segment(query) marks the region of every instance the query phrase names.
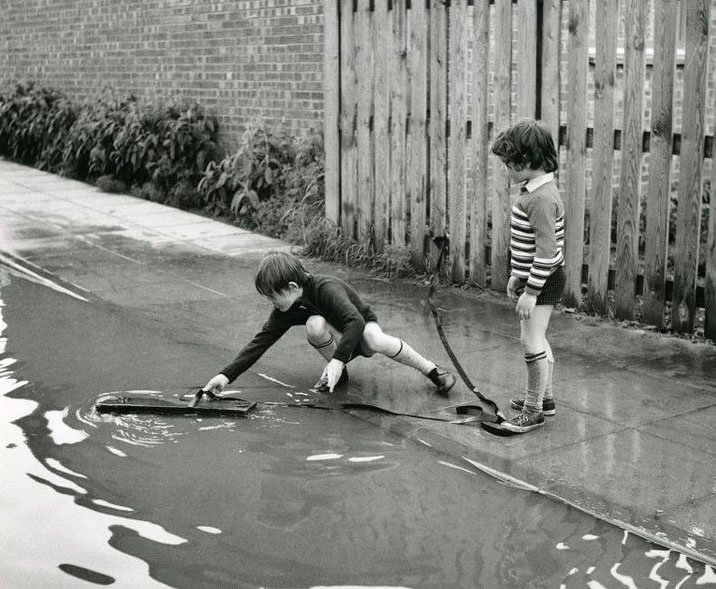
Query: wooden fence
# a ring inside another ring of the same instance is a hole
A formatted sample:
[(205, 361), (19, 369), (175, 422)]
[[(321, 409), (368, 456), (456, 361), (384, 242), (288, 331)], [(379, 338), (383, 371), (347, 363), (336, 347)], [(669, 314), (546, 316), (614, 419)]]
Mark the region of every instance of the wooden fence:
[(508, 278), (510, 186), (505, 172), (489, 151), (494, 133), (520, 117), (538, 117), (547, 123), (560, 147), (559, 183), (566, 210), (566, 306), (585, 304), (598, 312), (662, 326), (671, 300), (671, 326), (678, 331), (692, 331), (699, 309), (705, 309), (706, 336), (716, 340), (716, 215), (708, 216), (713, 142), (714, 97), (708, 91), (709, 26), (716, 13), (708, 0), (367, 0), (325, 0), (326, 210), (346, 234), (362, 242), (370, 239), (378, 252), (389, 246), (409, 247), (419, 263), (430, 250), (430, 235), (450, 234), (449, 271), (452, 279), (504, 291)]

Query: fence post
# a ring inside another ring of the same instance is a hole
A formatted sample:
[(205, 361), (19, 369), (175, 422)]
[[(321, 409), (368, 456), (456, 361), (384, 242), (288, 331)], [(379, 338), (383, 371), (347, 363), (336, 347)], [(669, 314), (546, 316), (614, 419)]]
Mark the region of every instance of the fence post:
[(406, 51), (407, 35), (406, 31), (407, 15), (406, 0), (393, 0), (392, 12), (392, 33), (393, 45), (390, 57), (392, 66), (390, 75), (392, 80), (391, 105), (391, 151), (390, 155), (391, 171), (391, 244), (400, 247), (405, 247), (406, 218), (406, 136), (405, 127), (406, 123), (407, 79), (407, 62)]
[(649, 157), (649, 180), (646, 204), (645, 258), (642, 322), (662, 326), (664, 322), (664, 311), (668, 238), (673, 140), (673, 99), (677, 13), (677, 4), (669, 0), (655, 0), (654, 7), (655, 39), (654, 44), (654, 66), (652, 70), (652, 118)]
[(488, 167), (490, 145), (488, 127), (488, 91), (489, 69), (489, 17), (490, 9), (488, 1), (476, 1), (473, 16), (473, 72), (472, 155), (474, 159), (474, 178), (472, 206), (468, 208), (471, 212), (470, 237), (470, 282), (485, 288), (487, 280), (487, 263), (485, 251), (487, 240)]
[(358, 0), (357, 11), (355, 17), (356, 73), (357, 83), (356, 94), (358, 102), (357, 107), (357, 127), (356, 131), (358, 188), (357, 202), (358, 240), (362, 243), (371, 240), (374, 217), (374, 192), (375, 188), (372, 119), (373, 115), (374, 73), (372, 30), (373, 23), (370, 0)]
[(449, 100), (449, 125), (450, 133), (448, 141), (448, 177), (449, 205), (448, 210), (450, 234), (450, 262), (452, 281), (459, 283), (465, 282), (466, 202), (466, 177), (465, 152), (467, 128), (467, 0), (453, 0), (449, 9), (450, 53)]
[(709, 213), (709, 228), (706, 258), (705, 295), (705, 337), (716, 342), (716, 211), (712, 203)]
[(592, 181), (589, 217), (590, 221), (589, 252), (588, 298), (591, 308), (604, 315), (607, 311), (608, 301), (608, 285), (610, 261), (612, 210), (613, 166), (614, 155), (615, 105), (614, 91), (616, 72), (616, 55), (618, 20), (618, 0), (603, 0), (597, 2), (595, 19), (596, 39), (596, 52), (594, 80), (594, 125)]
[[(494, 44), (495, 58), (494, 82), (493, 87), (495, 109), (494, 118), (496, 131), (500, 132), (509, 125), (511, 118), (511, 97), (512, 27), (512, 1), (495, 2), (495, 40)], [(498, 158), (492, 156), (493, 200), (492, 206), (491, 273), (491, 289), (505, 291), (509, 274), (508, 264), (509, 242), (510, 200), (508, 177)]]
[[(375, 63), (374, 70), (375, 76), (374, 109), (375, 173), (375, 197), (374, 234), (376, 251), (382, 252), (387, 243), (390, 200), (390, 177), (391, 173), (390, 158), (390, 147), (391, 141), (389, 123), (391, 84), (391, 78), (389, 74), (390, 53), (392, 49), (388, 8), (386, 2), (377, 2), (375, 6), (373, 31), (374, 37), (371, 42), (375, 48)], [(394, 3), (393, 10), (397, 9)]]
[(541, 37), (537, 40), (541, 45), (541, 65), (539, 74), (541, 84), (539, 117), (548, 127), (552, 134), (559, 153), (560, 103), (561, 90), (560, 85), (561, 34), (562, 0), (543, 0), (542, 5), (541, 28)]
[(324, 0), (324, 141), (325, 163), (325, 213), (327, 218), (337, 224), (340, 222), (340, 133), (339, 129), (340, 125), (340, 52), (339, 41), (340, 11), (339, 6), (340, 0)]
[(567, 121), (567, 181), (564, 186), (565, 202), (565, 263), (566, 283), (563, 299), (565, 306), (578, 307), (581, 299), (581, 280), (583, 260), (583, 244), (586, 185), (586, 167), (587, 89), (589, 2), (578, 0), (569, 2), (568, 81), (569, 88), (566, 113)]
[(532, 118), (536, 117), (537, 95), (537, 48), (539, 27), (537, 21), (537, 0), (519, 0), (517, 7), (518, 14), (517, 31), (517, 62), (516, 83), (518, 90), (516, 94), (516, 113), (518, 117), (527, 117)]
[(709, 0), (683, 0), (682, 9), (686, 9), (686, 57), (684, 72), (683, 124), (680, 165), (680, 177), (678, 193), (676, 240), (674, 259), (675, 274), (672, 303), (672, 327), (681, 332), (689, 332), (693, 328), (698, 259), (704, 141), (704, 119), (708, 53)]
[(445, 231), (446, 215), (447, 154), (446, 146), (447, 86), (447, 34), (446, 7), (443, 0), (430, 0), (430, 104), (429, 108), (430, 150), (430, 227), (435, 235), (443, 235)]
[(410, 204), (410, 246), (412, 253), (412, 264), (419, 269), (424, 263), (424, 241), (426, 230), (427, 164), (427, 95), (428, 73), (428, 15), (424, 1), (413, 2), (408, 14), (408, 48), (407, 63), (410, 94), (409, 109), (409, 124), (406, 140), (406, 198)]
[(355, 137), (356, 117), (356, 106), (355, 91), (356, 87), (355, 70), (355, 48), (353, 36), (354, 20), (353, 0), (342, 0), (342, 7), (340, 17), (340, 40), (341, 50), (340, 54), (341, 64), (340, 71), (341, 83), (341, 157), (340, 161), (341, 169), (341, 225), (343, 233), (346, 237), (355, 239), (356, 235), (355, 227), (356, 223), (357, 194), (356, 145)]

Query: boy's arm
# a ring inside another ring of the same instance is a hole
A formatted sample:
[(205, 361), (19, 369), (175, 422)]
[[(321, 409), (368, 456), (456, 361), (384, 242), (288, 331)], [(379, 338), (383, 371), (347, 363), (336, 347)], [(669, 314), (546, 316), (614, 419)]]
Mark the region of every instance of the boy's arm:
[(290, 322), (282, 321), (277, 310), (273, 310), (267, 321), (262, 328), (244, 348), (239, 353), (232, 363), (231, 363), (219, 372), (226, 376), (230, 383), (255, 363), (263, 354), (268, 349), (285, 334), (285, 333), (291, 326)]
[(342, 286), (336, 283), (330, 283), (322, 286), (317, 295), (317, 301), (321, 310), (325, 311), (327, 320), (337, 328), (341, 325), (341, 339), (332, 358), (346, 363), (350, 360), (352, 353), (361, 341), (365, 325), (365, 320)]
[(563, 257), (557, 243), (555, 232), (557, 213), (555, 204), (548, 199), (538, 198), (528, 201), (526, 211), (534, 231), (536, 251), (525, 290), (526, 292), (535, 296), (539, 295), (547, 278), (551, 275), (555, 268), (561, 264)]

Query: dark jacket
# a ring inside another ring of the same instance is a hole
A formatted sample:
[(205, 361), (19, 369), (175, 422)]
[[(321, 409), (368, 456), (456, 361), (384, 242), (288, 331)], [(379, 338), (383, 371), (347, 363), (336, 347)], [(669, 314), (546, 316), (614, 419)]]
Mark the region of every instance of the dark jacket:
[(335, 277), (318, 275), (310, 277), (304, 286), (302, 296), (285, 312), (273, 309), (267, 321), (262, 328), (240, 352), (234, 361), (221, 371), (231, 382), (254, 364), (263, 354), (270, 347), (284, 335), (289, 328), (296, 325), (304, 325), (311, 315), (319, 315), (343, 334), (333, 357), (346, 363), (354, 356), (354, 352), (360, 343), (366, 322), (372, 321), (376, 322), (377, 318), (368, 305), (363, 302), (353, 288), (343, 281)]

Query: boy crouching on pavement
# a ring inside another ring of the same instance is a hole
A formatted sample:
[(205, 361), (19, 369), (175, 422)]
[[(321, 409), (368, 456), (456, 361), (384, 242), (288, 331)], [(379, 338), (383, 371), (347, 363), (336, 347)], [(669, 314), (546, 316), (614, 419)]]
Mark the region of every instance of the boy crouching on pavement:
[(357, 356), (369, 357), (378, 352), (393, 360), (416, 369), (431, 380), (441, 394), (445, 394), (456, 384), (454, 375), (425, 358), (402, 340), (383, 332), (374, 313), (348, 284), (335, 277), (310, 274), (299, 259), (289, 253), (269, 253), (260, 263), (255, 281), (258, 292), (272, 301), (274, 308), (264, 326), (239, 353), (236, 359), (205, 385), (204, 390), (217, 393), (249, 368), (292, 326), (305, 325), (309, 344), (317, 350), (327, 363), (315, 388), (322, 392), (333, 391), (334, 387), (349, 380), (345, 365)]
[(544, 415), (555, 415), (555, 404), (552, 391), (553, 356), (546, 334), (553, 308), (560, 300), (565, 281), (563, 248), (565, 231), (564, 208), (554, 176), (558, 163), (554, 141), (546, 125), (533, 119), (522, 119), (498, 135), (491, 151), (500, 158), (511, 182), (521, 184), (521, 190), (511, 209), (510, 232), (510, 254), (511, 272), (507, 288), (508, 297), (517, 301), (516, 310), (520, 320), (522, 349), (527, 367), (527, 386), (524, 398), (511, 400), (512, 407), (521, 411), (518, 415), (502, 423), (503, 428), (516, 433), (524, 433), (544, 424)]

